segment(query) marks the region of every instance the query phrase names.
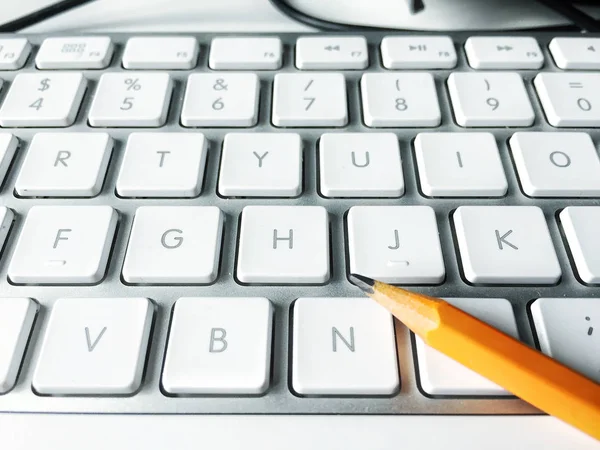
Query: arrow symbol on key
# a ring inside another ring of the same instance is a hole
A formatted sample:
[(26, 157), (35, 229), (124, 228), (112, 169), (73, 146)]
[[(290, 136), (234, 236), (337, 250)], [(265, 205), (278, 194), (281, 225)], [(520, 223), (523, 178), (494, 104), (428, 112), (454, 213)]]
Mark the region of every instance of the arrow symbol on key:
[(91, 342), (90, 334), (89, 329), (88, 327), (85, 327), (85, 331), (88, 350), (90, 352), (92, 352), (98, 343), (107, 329), (107, 327), (103, 328), (100, 333), (94, 341), (95, 342)]

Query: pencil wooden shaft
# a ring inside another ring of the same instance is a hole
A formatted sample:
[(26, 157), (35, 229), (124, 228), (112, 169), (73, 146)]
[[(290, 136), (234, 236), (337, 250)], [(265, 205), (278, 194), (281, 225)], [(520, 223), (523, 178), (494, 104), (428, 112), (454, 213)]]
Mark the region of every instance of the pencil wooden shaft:
[(541, 410), (566, 422), (600, 440), (600, 385), (559, 363), (553, 359), (492, 327), (444, 301), (409, 292), (376, 281), (371, 297), (384, 306), (410, 329), (421, 337), (429, 345), (502, 387)]
[[(450, 355), (463, 365), (478, 373), (541, 410), (566, 422), (600, 440), (600, 385), (562, 365), (538, 351), (527, 346), (490, 326), (475, 319), (444, 301), (438, 309), (443, 326), (427, 333), (427, 344), (443, 353)], [(471, 336), (478, 336), (476, 340)]]

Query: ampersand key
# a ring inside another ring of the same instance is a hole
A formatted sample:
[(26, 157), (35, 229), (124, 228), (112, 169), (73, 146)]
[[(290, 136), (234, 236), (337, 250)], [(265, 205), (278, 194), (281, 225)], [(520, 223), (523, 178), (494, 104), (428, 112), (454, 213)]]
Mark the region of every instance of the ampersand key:
[(227, 90), (227, 84), (225, 84), (225, 80), (223, 78), (218, 78), (213, 86), (213, 89), (219, 91), (223, 90)]

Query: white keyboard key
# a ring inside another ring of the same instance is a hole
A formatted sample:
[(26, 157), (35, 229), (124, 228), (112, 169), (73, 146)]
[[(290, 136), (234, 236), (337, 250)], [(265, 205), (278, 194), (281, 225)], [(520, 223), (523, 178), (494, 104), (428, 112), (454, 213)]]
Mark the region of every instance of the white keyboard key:
[(150, 133), (138, 132), (129, 134), (122, 163), (116, 184), (116, 191), (119, 196), (126, 197), (168, 198), (187, 197), (196, 197), (201, 193), (209, 144), (202, 133)]
[(465, 50), (470, 66), (476, 69), (538, 69), (542, 67), (544, 60), (543, 54), (536, 39), (529, 37), (491, 36), (479, 36), (477, 37), (469, 37), (465, 43)]
[(66, 127), (72, 125), (78, 113), (87, 84), (86, 80), (81, 73), (56, 73), (21, 73), (17, 74), (0, 109), (0, 126), (5, 127)]
[(276, 70), (282, 67), (282, 53), (283, 49), (281, 39), (277, 37), (219, 37), (212, 40), (209, 59), (209, 67), (214, 70)]
[(306, 70), (351, 69), (365, 69), (368, 65), (369, 59), (366, 38), (359, 36), (315, 36), (297, 38), (295, 51), (296, 59), (296, 65), (299, 69)]
[(274, 310), (270, 301), (265, 298), (188, 298), (179, 298), (175, 304), (170, 330), (162, 379), (162, 385), (167, 393), (179, 395), (193, 394), (258, 395), (264, 393), (269, 387), (271, 359), (271, 341)]
[(553, 127), (600, 127), (600, 74), (584, 73), (540, 73), (534, 79), (534, 84), (548, 121)]
[(570, 37), (562, 37), (560, 38), (553, 38), (549, 45), (549, 49), (554, 59), (557, 66), (562, 69), (589, 70), (595, 70), (600, 69), (600, 38)]
[(561, 270), (542, 209), (535, 206), (460, 206), (454, 213), (456, 236), (465, 277), (469, 283), (496, 284), (521, 284), (525, 285), (538, 284), (555, 284), (561, 278)]
[(24, 66), (31, 52), (31, 45), (26, 38), (10, 38), (6, 39), (0, 39), (0, 70), (18, 70)]
[(388, 283), (405, 284), (440, 284), (446, 276), (438, 229), (434, 210), (428, 206), (355, 206), (349, 209), (347, 218), (348, 238), (349, 272), (365, 275)]
[(123, 267), (123, 278), (127, 283), (148, 284), (207, 284), (215, 281), (218, 271), (224, 218), (220, 209), (214, 206), (145, 206), (137, 209), (133, 223)]
[(190, 69), (194, 68), (197, 62), (199, 51), (199, 45), (196, 39), (192, 37), (170, 37), (162, 36), (160, 37), (135, 37), (128, 39), (123, 56), (123, 67), (127, 69), (169, 69), (173, 70), (178, 69)]
[(19, 139), (12, 134), (4, 132), (0, 132), (0, 185), (2, 185), (14, 157), (16, 151), (19, 144)]
[(36, 303), (30, 298), (0, 298), (0, 395), (9, 391), (14, 387), (21, 364), (24, 353), (31, 331), (38, 307)]
[(90, 125), (94, 127), (159, 127), (165, 124), (173, 88), (172, 78), (166, 73), (158, 73), (130, 72), (128, 73), (104, 73), (101, 77), (90, 109), (89, 118)]
[(20, 284), (92, 284), (101, 281), (105, 272), (119, 214), (113, 208), (106, 206), (33, 206), (28, 212), (8, 269), (8, 277), (12, 282)]
[(384, 308), (367, 298), (299, 298), (293, 303), (292, 389), (300, 395), (365, 395), (369, 396), (392, 395), (398, 391), (399, 379), (393, 318)]
[(579, 206), (581, 207), (570, 206), (562, 210), (559, 215), (563, 230), (566, 237), (571, 254), (576, 266), (576, 270), (579, 277), (584, 283), (593, 284), (600, 284), (600, 260), (598, 256), (600, 253), (600, 240), (598, 237), (598, 229), (600, 229), (600, 207), (596, 206)]
[(42, 345), (40, 356), (33, 377), (32, 387), (38, 394), (55, 395), (124, 395), (136, 393), (141, 384), (154, 310), (152, 303), (147, 298), (60, 298), (54, 303)]
[(595, 381), (600, 384), (600, 358), (598, 358), (598, 350), (600, 346), (600, 298), (575, 298), (561, 297), (559, 298), (541, 298), (534, 301), (531, 306), (531, 311), (535, 329), (541, 351), (563, 364)]
[(522, 188), (525, 194), (532, 197), (600, 197), (600, 160), (593, 141), (587, 133), (580, 132), (566, 133), (544, 132), (518, 132), (513, 135), (509, 141)]
[(273, 107), (272, 120), (274, 125), (280, 127), (326, 127), (333, 126), (342, 127), (348, 123), (347, 95), (344, 75), (336, 73), (300, 74), (296, 73), (275, 74), (273, 93)]
[(398, 73), (378, 74), (372, 73), (363, 75), (361, 81), (361, 88), (364, 119), (365, 124), (370, 127), (434, 127), (439, 125), (441, 121), (441, 114), (434, 80), (432, 75), (428, 73)]
[(218, 187), (218, 191), (222, 196), (238, 197), (296, 197), (302, 193), (302, 141), (299, 134), (291, 133), (228, 133), (224, 140)]
[(453, 133), (419, 133), (414, 142), (420, 185), (424, 194), (431, 197), (500, 197), (506, 194), (508, 186), (507, 179), (502, 164), (494, 135), (490, 133)]
[(457, 72), (451, 74), (448, 79), (448, 88), (457, 124), (464, 127), (503, 127), (508, 126), (515, 127), (532, 125), (535, 117), (533, 109), (522, 79), (518, 73), (506, 72), (483, 72), (477, 73)]
[(237, 267), (237, 277), (242, 283), (283, 284), (316, 284), (328, 282), (330, 276), (329, 231), (329, 218), (325, 208), (318, 206), (246, 206), (243, 210), (241, 220)]
[(392, 133), (327, 133), (322, 135), (319, 144), (320, 188), (322, 195), (329, 197), (401, 197), (404, 193), (404, 182), (399, 144), (396, 135)]
[(450, 69), (455, 67), (457, 63), (457, 56), (453, 41), (450, 37), (444, 36), (388, 36), (383, 38), (381, 45), (381, 50), (383, 66), (388, 69)]
[[(415, 337), (420, 386), (428, 395), (485, 396), (511, 396), (512, 394), (501, 387), (426, 344), (419, 336)], [(519, 340), (516, 321), (511, 304), (506, 299), (496, 298), (446, 298), (447, 302), (499, 330)]]
[(259, 90), (260, 85), (258, 75), (251, 73), (197, 73), (189, 76), (181, 114), (181, 123), (187, 127), (250, 127), (256, 125), (258, 118)]
[(114, 45), (109, 37), (99, 36), (90, 37), (88, 36), (78, 36), (74, 37), (58, 37), (46, 38), (41, 45), (36, 58), (36, 65), (38, 69), (102, 69), (107, 67), (111, 60), (114, 50)]
[(112, 153), (113, 139), (106, 133), (98, 133), (79, 132), (75, 133), (39, 133), (34, 136), (29, 147), (15, 183), (15, 191), (19, 196), (28, 197), (92, 197), (99, 194), (103, 185), (107, 168)]

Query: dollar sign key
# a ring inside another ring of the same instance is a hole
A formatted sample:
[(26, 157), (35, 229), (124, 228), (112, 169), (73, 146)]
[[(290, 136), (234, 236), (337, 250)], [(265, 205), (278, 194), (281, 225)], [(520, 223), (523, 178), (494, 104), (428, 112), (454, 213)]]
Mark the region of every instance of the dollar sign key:
[(40, 87), (37, 89), (40, 91), (45, 91), (50, 88), (50, 81), (52, 81), (48, 78), (44, 78), (40, 83)]

